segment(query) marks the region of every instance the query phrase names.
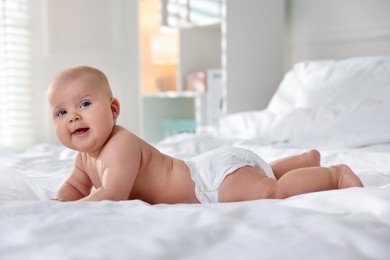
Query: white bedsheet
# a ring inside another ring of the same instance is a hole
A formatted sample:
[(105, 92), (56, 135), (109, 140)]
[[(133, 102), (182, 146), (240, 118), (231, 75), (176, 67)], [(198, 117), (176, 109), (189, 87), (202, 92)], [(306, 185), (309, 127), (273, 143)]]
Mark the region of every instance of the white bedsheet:
[(183, 134), (168, 138), (157, 145), (161, 151), (180, 158), (189, 157), (218, 147), (237, 146), (251, 149), (267, 161), (315, 147), (321, 149), (323, 166), (341, 163), (347, 163), (362, 180), (366, 188), (354, 188), (313, 193), (293, 197), (283, 200), (263, 200), (235, 203), (199, 205), (150, 205), (141, 201), (103, 202), (75, 202), (63, 203), (51, 200), (72, 166), (74, 152), (57, 146), (40, 145), (23, 152), (0, 151), (0, 260), (38, 259), (169, 259), (382, 259), (390, 259), (390, 108), (390, 56), (347, 59), (343, 61), (310, 61), (297, 64), (285, 77), (266, 110), (247, 112), (228, 116), (222, 120), (219, 128), (207, 134)]
[[(0, 191), (0, 259), (189, 259), (388, 259), (390, 251), (390, 155), (384, 148), (370, 147), (357, 149), (323, 150), (323, 165), (346, 162), (356, 171), (366, 185), (364, 189), (355, 188), (306, 194), (283, 200), (263, 200), (235, 203), (199, 205), (150, 205), (141, 201), (104, 202), (75, 202), (63, 203), (50, 200), (71, 166), (73, 152), (56, 146), (42, 145), (21, 153), (1, 153)], [(235, 143), (230, 144), (251, 149), (268, 160), (297, 152), (304, 149), (282, 146), (261, 146), (255, 143)], [(184, 157), (197, 150), (206, 137), (176, 136), (181, 144), (186, 144), (188, 153), (175, 154)], [(167, 145), (161, 149), (169, 150)]]

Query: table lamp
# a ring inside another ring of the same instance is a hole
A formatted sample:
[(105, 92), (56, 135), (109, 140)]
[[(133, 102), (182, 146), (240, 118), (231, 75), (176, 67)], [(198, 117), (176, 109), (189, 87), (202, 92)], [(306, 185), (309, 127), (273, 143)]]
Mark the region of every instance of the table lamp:
[(176, 66), (178, 58), (178, 40), (176, 34), (154, 34), (151, 38), (151, 54), (152, 62), (161, 68), (160, 72), (156, 79), (156, 87), (161, 91), (174, 90), (176, 85), (176, 79), (175, 75), (176, 71)]

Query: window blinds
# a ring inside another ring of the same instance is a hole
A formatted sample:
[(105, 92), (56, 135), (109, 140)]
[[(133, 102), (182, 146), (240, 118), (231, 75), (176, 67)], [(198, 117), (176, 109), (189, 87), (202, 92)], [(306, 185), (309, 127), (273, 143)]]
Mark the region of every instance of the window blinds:
[(30, 4), (30, 0), (0, 0), (0, 146), (18, 148), (26, 147), (34, 143), (34, 134), (32, 114), (32, 95), (33, 97), (31, 82), (31, 37)]

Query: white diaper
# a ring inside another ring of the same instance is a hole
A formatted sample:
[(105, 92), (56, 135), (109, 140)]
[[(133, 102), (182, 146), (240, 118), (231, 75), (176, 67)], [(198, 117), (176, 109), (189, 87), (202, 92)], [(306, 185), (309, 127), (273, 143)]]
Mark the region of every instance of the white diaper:
[(218, 193), (220, 185), (227, 175), (244, 166), (253, 166), (263, 171), (268, 177), (275, 178), (271, 168), (265, 161), (252, 151), (246, 149), (234, 147), (230, 147), (226, 148), (221, 148), (184, 160), (190, 170), (191, 176), (195, 184), (195, 192), (198, 200), (202, 203), (214, 203), (218, 202)]

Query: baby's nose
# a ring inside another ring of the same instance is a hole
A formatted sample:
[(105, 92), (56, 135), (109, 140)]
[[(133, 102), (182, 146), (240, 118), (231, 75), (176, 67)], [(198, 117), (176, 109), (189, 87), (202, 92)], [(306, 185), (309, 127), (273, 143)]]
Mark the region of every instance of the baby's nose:
[(78, 121), (81, 119), (80, 115), (76, 114), (74, 114), (70, 116), (69, 121), (69, 122), (73, 122)]

